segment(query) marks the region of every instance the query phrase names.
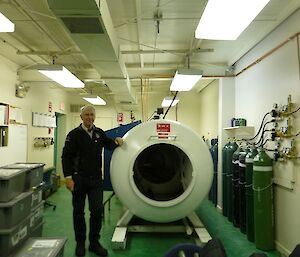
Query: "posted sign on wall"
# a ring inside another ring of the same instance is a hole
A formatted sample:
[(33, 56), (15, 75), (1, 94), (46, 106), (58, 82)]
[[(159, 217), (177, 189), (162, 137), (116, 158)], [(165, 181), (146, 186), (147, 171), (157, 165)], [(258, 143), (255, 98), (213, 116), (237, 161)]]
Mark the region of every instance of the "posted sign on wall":
[(120, 122), (118, 123), (123, 122), (124, 118), (124, 117), (123, 113), (118, 113), (117, 116), (117, 122)]
[(52, 102), (49, 101), (48, 104), (48, 112), (52, 112)]

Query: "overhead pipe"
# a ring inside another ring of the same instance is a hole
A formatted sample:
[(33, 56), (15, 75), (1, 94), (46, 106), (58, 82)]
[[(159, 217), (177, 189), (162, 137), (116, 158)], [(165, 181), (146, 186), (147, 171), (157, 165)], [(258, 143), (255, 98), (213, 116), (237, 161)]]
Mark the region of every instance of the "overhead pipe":
[[(235, 76), (238, 76), (250, 68), (254, 66), (259, 63), (267, 57), (269, 56), (276, 51), (288, 43), (295, 38), (299, 38), (298, 37), (300, 33), (300, 32), (297, 33), (290, 37), (286, 40), (275, 47), (271, 50), (266, 53), (262, 56), (257, 59), (246, 67), (236, 74)], [(298, 50), (299, 52), (299, 48), (298, 46)]]
[(214, 49), (210, 48), (206, 49), (197, 48), (195, 49), (190, 50), (188, 49), (176, 49), (168, 50), (162, 49), (144, 50), (124, 50), (120, 52), (123, 54), (145, 54), (170, 53), (180, 53), (185, 54), (188, 52), (195, 53), (199, 53), (214, 52)]

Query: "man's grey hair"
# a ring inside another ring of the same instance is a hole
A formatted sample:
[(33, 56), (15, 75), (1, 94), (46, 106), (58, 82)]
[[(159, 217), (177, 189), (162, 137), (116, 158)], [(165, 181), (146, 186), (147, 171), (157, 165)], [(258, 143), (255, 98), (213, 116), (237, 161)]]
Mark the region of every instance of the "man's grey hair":
[(90, 105), (86, 105), (86, 106), (81, 107), (80, 112), (80, 116), (84, 114), (84, 112), (88, 111), (92, 111), (95, 115), (96, 114), (96, 110), (95, 110), (94, 106)]

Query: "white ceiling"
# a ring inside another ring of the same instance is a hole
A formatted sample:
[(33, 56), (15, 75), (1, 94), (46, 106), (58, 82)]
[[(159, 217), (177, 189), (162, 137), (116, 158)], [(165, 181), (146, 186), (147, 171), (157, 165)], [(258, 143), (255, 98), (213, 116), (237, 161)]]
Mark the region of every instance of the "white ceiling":
[[(223, 76), (229, 72), (232, 65), (292, 13), (300, 7), (300, 0), (272, 0), (236, 41), (222, 41), (200, 40), (194, 38), (194, 32), (206, 4), (207, 0), (107, 0), (108, 12), (101, 11), (104, 0), (58, 0), (58, 11), (50, 10), (48, 3), (57, 1), (53, 0), (0, 0), (0, 11), (15, 23), (16, 29), (14, 33), (0, 33), (0, 54), (19, 65), (19, 82), (36, 83), (43, 83), (56, 87), (60, 86), (51, 82), (36, 71), (35, 65), (55, 62), (64, 65), (86, 83), (86, 91), (101, 93), (105, 99), (106, 94), (114, 95), (114, 101), (119, 102), (128, 100), (132, 102), (132, 98), (128, 97), (128, 84), (124, 83), (124, 74), (128, 73), (130, 85), (134, 90), (139, 91), (144, 78), (148, 78), (147, 82), (150, 86), (151, 93), (162, 92), (168, 92), (172, 77), (178, 67), (187, 66), (189, 61), (190, 67), (202, 69), (206, 78), (197, 85), (194, 90), (198, 91), (213, 80), (212, 76)], [(95, 5), (100, 3), (101, 17), (104, 21), (104, 26), (111, 42), (86, 35), (80, 38), (71, 34), (57, 14), (61, 9), (72, 14), (85, 11), (85, 5)], [(105, 54), (111, 55), (110, 50), (114, 50), (117, 60), (104, 59)], [(106, 17), (111, 18), (112, 28), (107, 27)], [(115, 72), (116, 62), (123, 71)], [(83, 93), (83, 90), (71, 90), (77, 93)]]

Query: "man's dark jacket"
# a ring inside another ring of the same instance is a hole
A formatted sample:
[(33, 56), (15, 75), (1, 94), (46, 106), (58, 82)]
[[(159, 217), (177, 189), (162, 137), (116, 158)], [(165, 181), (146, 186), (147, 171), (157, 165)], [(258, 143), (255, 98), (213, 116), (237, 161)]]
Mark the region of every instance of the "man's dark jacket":
[(62, 162), (63, 172), (65, 177), (71, 176), (76, 172), (80, 175), (84, 177), (93, 176), (102, 176), (102, 170), (101, 172), (102, 162), (102, 151), (103, 147), (113, 150), (117, 146), (113, 139), (106, 136), (105, 132), (101, 129), (94, 126), (92, 138), (90, 136), (81, 126), (81, 125), (69, 132), (66, 138), (65, 145), (63, 149), (62, 158)]

